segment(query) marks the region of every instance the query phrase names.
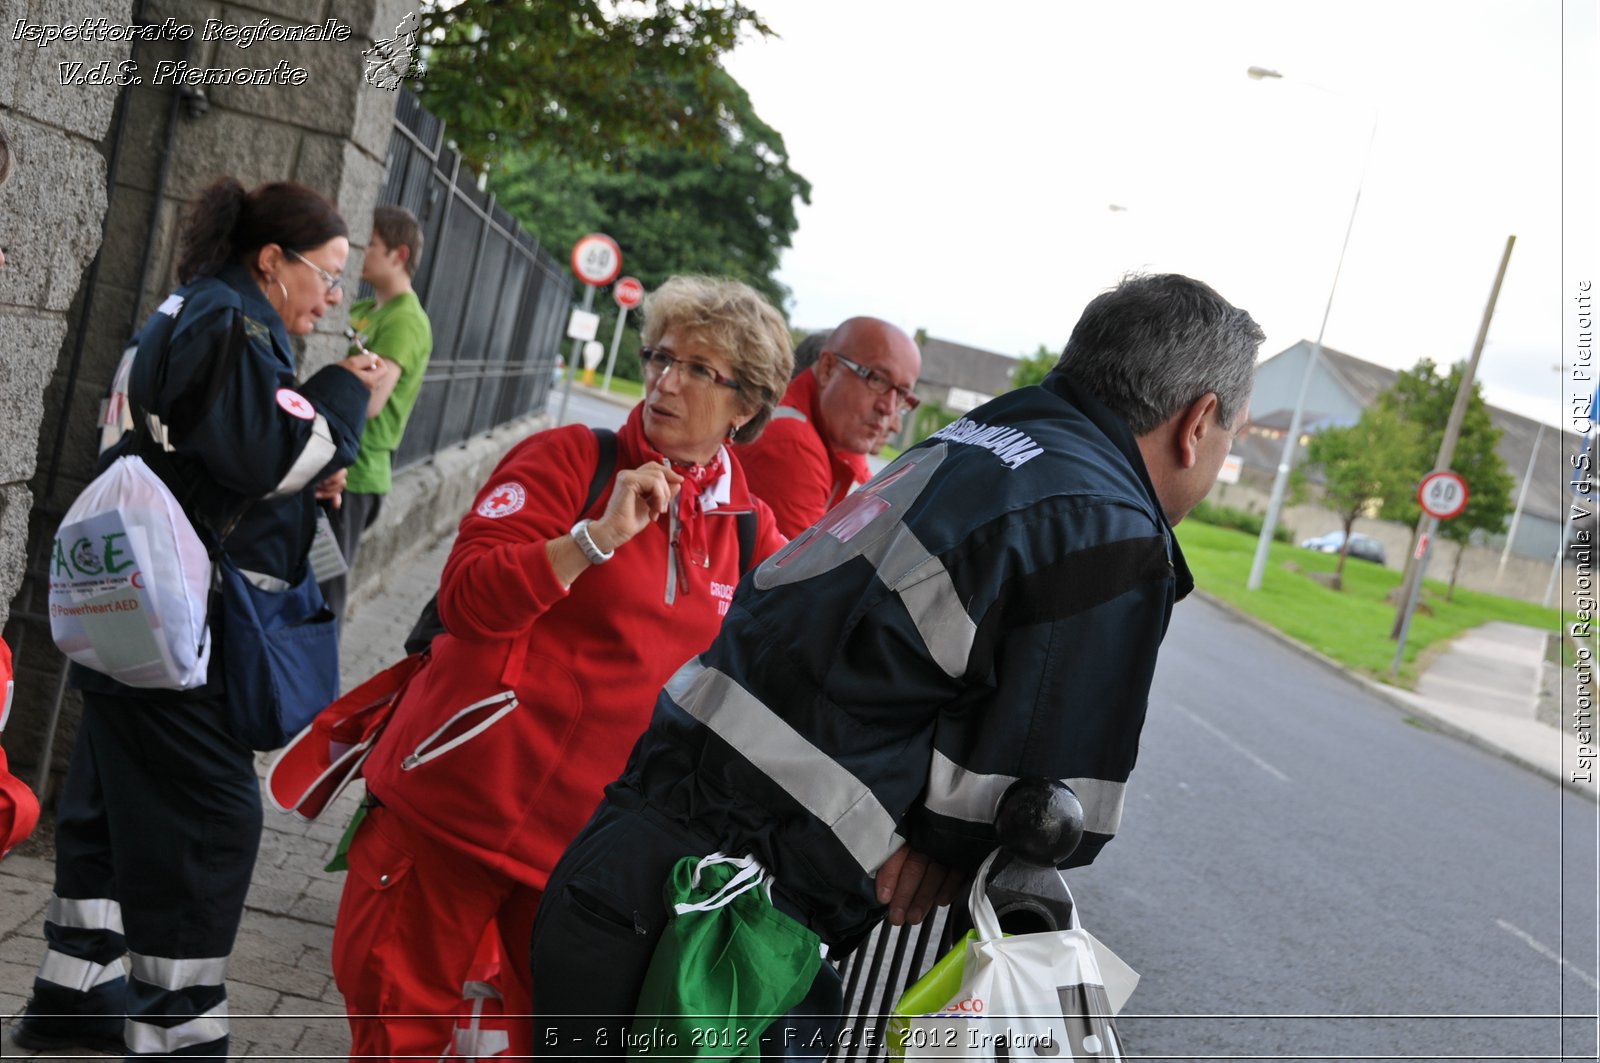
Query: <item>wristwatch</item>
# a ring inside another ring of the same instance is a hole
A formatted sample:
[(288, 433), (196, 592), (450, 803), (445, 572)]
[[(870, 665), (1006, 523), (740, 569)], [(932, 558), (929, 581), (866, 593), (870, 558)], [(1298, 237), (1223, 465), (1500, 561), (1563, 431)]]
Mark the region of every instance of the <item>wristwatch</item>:
[(570, 531), (571, 536), (589, 562), (596, 565), (606, 563), (614, 557), (615, 551), (601, 551), (592, 538), (589, 531), (590, 519), (584, 519), (575, 524)]

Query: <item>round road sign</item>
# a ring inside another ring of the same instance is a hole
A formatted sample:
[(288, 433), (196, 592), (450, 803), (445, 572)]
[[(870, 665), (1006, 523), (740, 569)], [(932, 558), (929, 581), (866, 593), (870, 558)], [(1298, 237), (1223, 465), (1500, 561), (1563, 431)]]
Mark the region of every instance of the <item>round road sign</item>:
[(618, 244), (611, 237), (598, 233), (592, 233), (583, 237), (575, 244), (571, 254), (571, 266), (576, 276), (584, 283), (597, 287), (609, 284), (620, 274), (622, 258)]
[(1418, 489), (1418, 501), (1424, 512), (1440, 520), (1447, 520), (1458, 516), (1467, 507), (1469, 495), (1467, 484), (1459, 474), (1448, 470), (1434, 471), (1423, 478)]
[(628, 276), (617, 281), (613, 291), (614, 300), (621, 308), (630, 310), (637, 307), (642, 301), (644, 294), (644, 288), (641, 282), (636, 278)]

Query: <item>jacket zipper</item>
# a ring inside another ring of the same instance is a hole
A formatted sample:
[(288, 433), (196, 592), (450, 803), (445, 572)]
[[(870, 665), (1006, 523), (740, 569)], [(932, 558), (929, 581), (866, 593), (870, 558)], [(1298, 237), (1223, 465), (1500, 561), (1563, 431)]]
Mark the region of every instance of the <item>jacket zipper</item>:
[[(518, 706), (517, 694), (508, 690), (481, 700), (455, 713), (431, 734), (418, 743), (413, 752), (401, 761), (401, 771), (409, 771), (422, 764), (426, 763), (474, 738)], [(458, 721), (472, 713), (489, 709), (495, 709), (484, 720), (437, 748), (429, 750), (428, 746), (446, 732)]]

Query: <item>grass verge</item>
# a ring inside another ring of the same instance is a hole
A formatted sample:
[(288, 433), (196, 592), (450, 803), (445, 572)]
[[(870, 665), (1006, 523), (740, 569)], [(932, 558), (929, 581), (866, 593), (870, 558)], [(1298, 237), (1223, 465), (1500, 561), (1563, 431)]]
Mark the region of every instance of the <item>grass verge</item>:
[(1457, 588), (1447, 602), (1447, 581), (1427, 579), (1411, 626), (1399, 678), (1389, 676), (1397, 643), (1388, 637), (1398, 609), (1391, 597), (1400, 585), (1402, 573), (1353, 558), (1346, 563), (1342, 590), (1336, 591), (1315, 576), (1333, 574), (1339, 557), (1278, 543), (1273, 544), (1260, 591), (1245, 588), (1257, 541), (1254, 535), (1185, 520), (1178, 536), (1199, 588), (1344, 665), (1376, 679), (1410, 689), (1415, 685), (1419, 659), (1464, 632), (1494, 619), (1559, 632), (1563, 617), (1557, 610), (1499, 596)]

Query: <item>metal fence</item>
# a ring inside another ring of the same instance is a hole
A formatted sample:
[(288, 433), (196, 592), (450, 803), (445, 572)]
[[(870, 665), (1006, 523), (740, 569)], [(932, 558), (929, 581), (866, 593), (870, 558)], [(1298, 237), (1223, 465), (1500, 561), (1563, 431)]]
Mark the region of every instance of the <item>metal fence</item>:
[(396, 470), (425, 461), (434, 453), (540, 408), (547, 397), (572, 298), (573, 279), (565, 263), (552, 256), (484, 191), (453, 149), (444, 146), (444, 123), (424, 109), (416, 96), (406, 91), (398, 103), (379, 202), (407, 207), (419, 218), (424, 234), (424, 251), (413, 285), (432, 323), (434, 348), (419, 396), (395, 460)]

